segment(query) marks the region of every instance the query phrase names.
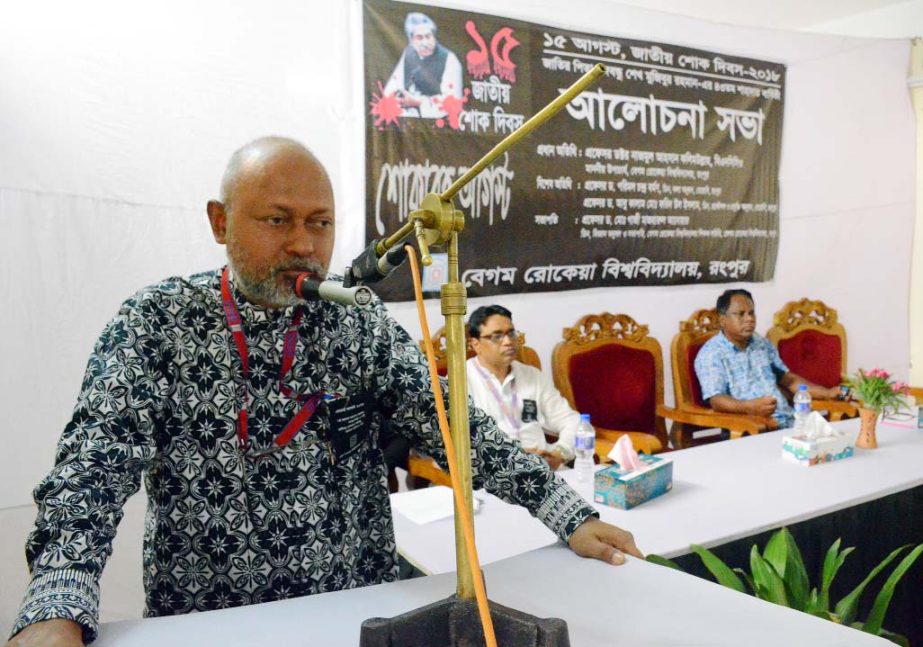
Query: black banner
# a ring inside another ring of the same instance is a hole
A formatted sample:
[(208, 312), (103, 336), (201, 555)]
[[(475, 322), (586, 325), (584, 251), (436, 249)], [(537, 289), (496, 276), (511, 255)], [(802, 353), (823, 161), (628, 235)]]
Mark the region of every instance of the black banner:
[[(483, 155), (597, 63), (605, 64), (607, 73), (548, 122), (493, 163), (455, 197), (454, 203), (467, 217), (460, 244), (463, 279), (471, 296), (612, 286), (765, 281), (773, 277), (778, 244), (778, 174), (781, 146), (785, 66), (671, 45), (580, 33), (482, 14), (379, 0), (364, 0), (364, 42), (368, 114), (366, 131), (367, 241), (393, 233), (428, 192), (440, 193)], [(408, 276), (401, 272), (375, 290), (390, 301), (412, 298)]]

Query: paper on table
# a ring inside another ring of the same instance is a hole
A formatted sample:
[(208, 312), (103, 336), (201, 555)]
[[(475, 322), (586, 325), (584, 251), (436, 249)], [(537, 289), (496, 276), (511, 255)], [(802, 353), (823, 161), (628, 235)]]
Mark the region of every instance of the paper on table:
[[(432, 486), (427, 488), (405, 492), (394, 493), (390, 497), (392, 508), (414, 523), (421, 525), (454, 516), (453, 494), (451, 488), (443, 486)], [(475, 514), (483, 502), (481, 492), (475, 492), (473, 498), (473, 507)]]

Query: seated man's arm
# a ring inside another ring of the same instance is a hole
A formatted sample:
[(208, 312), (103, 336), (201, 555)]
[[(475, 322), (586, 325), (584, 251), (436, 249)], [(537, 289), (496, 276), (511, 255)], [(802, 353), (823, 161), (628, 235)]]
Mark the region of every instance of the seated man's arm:
[(733, 413), (762, 416), (771, 416), (775, 411), (777, 403), (775, 397), (771, 396), (765, 396), (748, 400), (742, 400), (736, 399), (728, 395), (716, 395), (708, 399), (710, 405), (715, 411)]
[(541, 372), (539, 376), (539, 410), (544, 420), (544, 424), (550, 431), (558, 434), (558, 440), (549, 447), (550, 451), (556, 453), (560, 456), (559, 462), (567, 462), (575, 458), (575, 443), (576, 431), (580, 421), (580, 415), (572, 409), (569, 403), (556, 388), (549, 376)]
[[(57, 446), (54, 469), (33, 491), (38, 510), (37, 522), (26, 543), (26, 554), (32, 578), (11, 632), (15, 636), (22, 632), (14, 645), (53, 644), (51, 636), (67, 641), (73, 632), (73, 623), (78, 623), (84, 640), (95, 639), (98, 624), (99, 578), (108, 557), (125, 500), (139, 489), (142, 470), (154, 456), (154, 419), (164, 390), (160, 359), (151, 359), (152, 340), (138, 314), (125, 306), (102, 334), (90, 358), (78, 402)], [(43, 622), (54, 619), (69, 621), (50, 623)]]
[(798, 389), (801, 383), (807, 385), (810, 395), (815, 399), (824, 399), (831, 400), (838, 399), (840, 392), (838, 387), (833, 387), (829, 388), (818, 385), (788, 370), (780, 379), (779, 382), (780, 387), (794, 394)]
[(737, 399), (730, 395), (730, 381), (727, 369), (724, 365), (719, 354), (712, 345), (706, 344), (697, 355), (694, 364), (695, 371), (700, 383), (702, 396), (715, 411), (763, 416), (770, 416), (775, 411), (776, 401), (774, 397), (768, 396), (747, 400)]

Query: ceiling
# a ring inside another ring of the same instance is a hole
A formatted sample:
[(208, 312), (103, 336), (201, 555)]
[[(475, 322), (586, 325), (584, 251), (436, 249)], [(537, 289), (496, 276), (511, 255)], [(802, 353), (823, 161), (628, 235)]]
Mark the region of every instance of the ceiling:
[(621, 4), (684, 15), (721, 23), (783, 29), (808, 30), (815, 26), (856, 14), (880, 9), (905, 2), (906, 0), (680, 0), (616, 0)]

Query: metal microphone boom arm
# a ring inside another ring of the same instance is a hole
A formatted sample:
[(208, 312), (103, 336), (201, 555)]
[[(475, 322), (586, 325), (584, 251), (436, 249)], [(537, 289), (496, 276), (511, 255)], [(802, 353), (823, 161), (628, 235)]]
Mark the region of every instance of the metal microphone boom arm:
[[(606, 71), (604, 65), (597, 65), (515, 131), (506, 137), (441, 194), (430, 193), (424, 197), (418, 209), (410, 212), (407, 221), (392, 235), (375, 243), (375, 254), (380, 258), (413, 234), (419, 247), (422, 265), (428, 266), (433, 262), (429, 252), (430, 246), (447, 245), (448, 259), (448, 280), (441, 288), (441, 309), (445, 319), (445, 325), (448, 371), (449, 410), (451, 434), (455, 444), (459, 480), (464, 490), (465, 503), (470, 513), (472, 506), (469, 426), (466, 383), (464, 318), (466, 313), (466, 290), (459, 277), (458, 234), (464, 229), (464, 214), (453, 206), (452, 199), (459, 191), (494, 160), (549, 119)], [(473, 600), (475, 596), (459, 515), (456, 510), (455, 520), (458, 596), (463, 599)]]

